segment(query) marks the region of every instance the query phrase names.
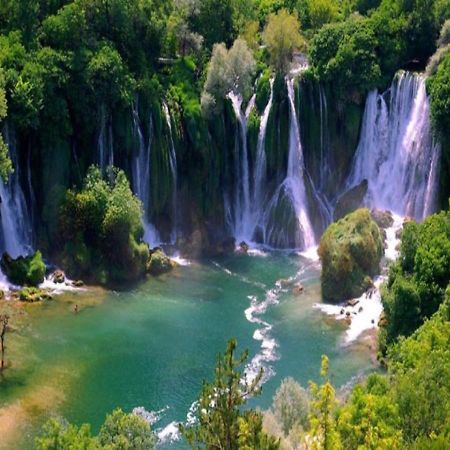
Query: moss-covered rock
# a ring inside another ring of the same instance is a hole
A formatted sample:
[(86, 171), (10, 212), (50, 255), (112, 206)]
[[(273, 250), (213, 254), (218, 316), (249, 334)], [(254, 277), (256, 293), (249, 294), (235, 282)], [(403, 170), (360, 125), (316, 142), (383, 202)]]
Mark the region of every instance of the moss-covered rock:
[(391, 212), (387, 210), (372, 209), (371, 211), (371, 215), (372, 219), (376, 222), (379, 227), (384, 229), (392, 226), (394, 222), (394, 220), (393, 216)]
[(359, 296), (372, 285), (371, 277), (378, 273), (383, 252), (383, 241), (382, 234), (377, 224), (372, 219), (368, 209), (359, 209), (340, 220), (330, 225), (325, 232), (320, 242), (319, 253), (322, 264), (321, 282), (323, 299), (328, 301), (337, 302), (350, 298)]
[(153, 276), (157, 276), (170, 271), (176, 266), (176, 263), (167, 256), (162, 249), (156, 247), (151, 253), (147, 265), (147, 272)]
[(25, 287), (19, 291), (16, 295), (19, 300), (23, 302), (32, 303), (47, 300), (52, 300), (52, 296), (44, 290), (34, 287)]
[(21, 256), (14, 260), (9, 254), (5, 253), (3, 255), (0, 263), (2, 270), (10, 282), (16, 285), (25, 286), (36, 286), (44, 281), (46, 267), (41, 254), (38, 250), (36, 253), (25, 257)]

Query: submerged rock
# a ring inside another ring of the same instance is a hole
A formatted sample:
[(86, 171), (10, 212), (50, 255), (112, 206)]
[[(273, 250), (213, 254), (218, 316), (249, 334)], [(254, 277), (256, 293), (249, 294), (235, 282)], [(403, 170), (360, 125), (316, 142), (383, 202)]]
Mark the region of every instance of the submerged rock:
[(151, 251), (149, 259), (147, 263), (147, 272), (153, 276), (157, 276), (170, 271), (176, 266), (176, 263), (167, 256), (161, 248), (156, 248)]
[(292, 289), (293, 294), (298, 295), (303, 293), (304, 291), (304, 286), (300, 283), (298, 283), (294, 285), (293, 290)]
[(328, 227), (321, 239), (318, 252), (322, 263), (321, 281), (323, 298), (328, 301), (337, 302), (361, 296), (365, 291), (373, 285), (371, 277), (379, 272), (380, 264), (383, 253), (383, 241), (382, 234), (378, 226), (372, 219), (367, 209), (360, 209), (350, 214)]
[(239, 245), (239, 252), (247, 254), (249, 250), (249, 245), (244, 241), (242, 241)]
[(1, 260), (0, 265), (3, 272), (11, 283), (20, 286), (37, 286), (44, 281), (46, 268), (44, 261), (43, 263), (42, 255), (38, 250), (36, 253), (25, 257), (21, 256), (16, 259), (12, 258), (8, 253), (4, 253)]
[(361, 183), (355, 186), (347, 191), (339, 197), (336, 203), (333, 217), (335, 222), (348, 214), (354, 211), (363, 206), (364, 201), (368, 188), (368, 182), (365, 178)]
[(76, 280), (72, 282), (72, 285), (75, 287), (80, 287), (84, 286), (85, 283), (81, 280)]

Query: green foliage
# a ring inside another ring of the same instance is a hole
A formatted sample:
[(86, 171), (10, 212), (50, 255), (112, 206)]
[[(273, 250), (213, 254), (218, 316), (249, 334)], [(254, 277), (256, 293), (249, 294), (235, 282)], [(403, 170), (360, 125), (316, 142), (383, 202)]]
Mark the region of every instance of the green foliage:
[(302, 429), (307, 429), (309, 422), (309, 411), (310, 407), (309, 403), (310, 399), (309, 393), (292, 378), (288, 377), (282, 381), (273, 398), (272, 410), (275, 417), (280, 425), (286, 438), (295, 427)]
[(312, 396), (310, 420), (312, 437), (314, 437), (311, 446), (311, 450), (340, 450), (342, 447), (340, 437), (337, 431), (336, 420), (335, 415), (337, 406), (337, 402), (335, 398), (335, 391), (328, 377), (328, 358), (322, 355), (321, 376), (325, 382), (320, 386), (313, 382), (309, 383)]
[(378, 42), (368, 20), (358, 16), (352, 16), (347, 22), (325, 25), (312, 39), (310, 47), (310, 60), (316, 74), (321, 81), (332, 82), (335, 88), (342, 97), (353, 98), (355, 94), (362, 93), (375, 87), (380, 81), (381, 72), (376, 51)]
[(267, 24), (263, 34), (263, 40), (269, 51), (271, 64), (277, 73), (284, 75), (287, 74), (294, 50), (299, 50), (304, 48), (304, 40), (300, 34), (300, 25), (296, 16), (289, 13), (287, 10), (283, 9), (276, 14), (270, 14)]
[(390, 268), (388, 281), (382, 292), (382, 297), (385, 313), (385, 326), (381, 348), (387, 343), (393, 342), (398, 336), (409, 336), (427, 318), (437, 311), (444, 298), (445, 290), (450, 280), (450, 212), (442, 212), (429, 217), (421, 224), (410, 222), (405, 225), (402, 235), (399, 261)]
[[(12, 171), (12, 163), (9, 157), (8, 149), (3, 139), (3, 136), (0, 136), (0, 182), (6, 182), (9, 176)], [(7, 107), (5, 94), (4, 83), (4, 78), (2, 73), (0, 70), (0, 123), (6, 117), (7, 113)]]
[(397, 405), (392, 402), (389, 390), (389, 385), (386, 378), (372, 373), (364, 385), (357, 385), (353, 390), (349, 399), (339, 411), (337, 420), (339, 433), (341, 437), (343, 448), (350, 449), (387, 450), (403, 448), (402, 435), (400, 427), (400, 419)]
[(378, 271), (381, 258), (383, 254), (383, 239), (379, 227), (372, 219), (367, 209), (359, 209), (337, 222), (331, 224), (324, 233), (321, 239), (318, 252), (322, 262), (322, 269), (321, 278), (323, 298), (332, 301), (342, 301), (346, 299), (360, 296), (371, 284), (369, 277), (375, 275)]
[(107, 417), (99, 432), (98, 436), (92, 437), (89, 424), (84, 424), (79, 427), (68, 423), (64, 420), (50, 419), (43, 427), (41, 436), (36, 438), (35, 445), (37, 450), (154, 450), (156, 440), (150, 428), (150, 425), (142, 418), (134, 414), (126, 414), (120, 409), (116, 409)]
[(205, 83), (201, 101), (204, 113), (209, 116), (213, 113), (219, 113), (222, 109), (223, 101), (230, 92), (247, 97), (251, 88), (251, 83), (256, 67), (254, 58), (245, 41), (241, 39), (237, 39), (228, 51), (224, 44), (216, 44), (213, 49), (211, 60), (209, 64), (207, 78)]
[(431, 100), (431, 115), (434, 127), (443, 135), (448, 134), (450, 130), (450, 53), (447, 52), (438, 66), (435, 75), (428, 80), (428, 88)]
[(3, 272), (13, 284), (23, 286), (36, 286), (44, 281), (46, 267), (43, 261), (41, 252), (37, 251), (35, 254), (24, 257), (20, 256), (16, 259), (11, 258), (8, 254), (5, 253), (2, 258), (0, 264)]
[(242, 407), (246, 404), (248, 397), (260, 394), (259, 384), (262, 376), (262, 371), (254, 379), (250, 380), (243, 374), (241, 369), (248, 357), (248, 351), (235, 358), (236, 342), (233, 338), (228, 344), (224, 355), (219, 355), (214, 374), (214, 379), (212, 383), (204, 382), (198, 404), (196, 424), (189, 428), (180, 425), (180, 430), (192, 448), (204, 448), (210, 450), (221, 448), (229, 450), (236, 449), (250, 450), (257, 448), (261, 450), (275, 450), (279, 448), (279, 443), (274, 439), (266, 435), (262, 430), (262, 414), (251, 410), (242, 411)]
[(85, 179), (83, 189), (78, 192), (69, 190), (62, 208), (60, 217), (61, 237), (64, 248), (63, 257), (69, 271), (78, 276), (91, 277), (95, 280), (102, 282), (134, 281), (143, 275), (148, 255), (148, 247), (140, 242), (143, 234), (142, 223), (142, 206), (139, 200), (133, 195), (124, 172), (116, 169), (110, 168), (107, 179), (103, 179), (98, 168), (91, 167)]

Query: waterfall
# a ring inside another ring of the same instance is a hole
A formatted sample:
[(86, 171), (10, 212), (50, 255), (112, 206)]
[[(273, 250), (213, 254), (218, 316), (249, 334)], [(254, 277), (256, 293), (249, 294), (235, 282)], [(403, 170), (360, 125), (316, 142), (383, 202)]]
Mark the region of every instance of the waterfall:
[(253, 219), (250, 190), (251, 190), (250, 181), (250, 175), (247, 139), (247, 120), (255, 104), (255, 94), (250, 100), (244, 114), (241, 108), (243, 99), (241, 95), (231, 92), (227, 95), (230, 99), (239, 125), (240, 143), (236, 136), (235, 167), (235, 174), (236, 178), (235, 183), (234, 216), (233, 227), (234, 235), (237, 240), (251, 240), (255, 224)]
[(311, 247), (315, 244), (314, 232), (309, 218), (305, 179), (306, 179), (302, 147), (300, 137), (299, 123), (295, 107), (295, 101), (294, 78), (286, 78), (289, 107), (289, 146), (287, 176), (278, 188), (266, 209), (264, 220), (264, 242), (275, 247), (292, 247), (304, 249)]
[(177, 228), (178, 214), (177, 207), (178, 209), (177, 200), (177, 188), (178, 184), (177, 179), (177, 164), (176, 151), (173, 138), (172, 127), (169, 108), (167, 104), (163, 101), (163, 109), (165, 116), (169, 133), (169, 162), (172, 179), (172, 226), (171, 239), (172, 243), (175, 243), (177, 236)]
[(264, 212), (264, 208), (265, 192), (264, 192), (266, 180), (266, 166), (267, 166), (265, 146), (267, 126), (273, 102), (273, 92), (274, 78), (270, 78), (270, 92), (269, 99), (260, 121), (260, 127), (258, 136), (256, 157), (254, 173), (254, 188), (252, 200), (253, 218), (253, 223), (254, 225), (258, 224)]
[(107, 120), (107, 118), (104, 105), (101, 108), (101, 115), (100, 130), (98, 138), (98, 149), (97, 162), (100, 168), (102, 173), (106, 172), (107, 167), (114, 165), (114, 148), (113, 137), (112, 124), (110, 120)]
[(157, 231), (150, 221), (150, 208), (151, 200), (150, 196), (151, 186), (150, 182), (151, 178), (151, 154), (153, 126), (151, 114), (149, 118), (148, 133), (148, 139), (145, 141), (138, 113), (138, 101), (133, 106), (132, 110), (133, 130), (133, 135), (138, 146), (135, 150), (132, 160), (132, 170), (133, 190), (143, 204), (144, 214), (143, 218), (144, 234), (144, 241), (148, 243), (151, 248), (160, 243), (160, 239)]
[(6, 125), (4, 129), (4, 133), (5, 141), (9, 149), (9, 154), (14, 166), (14, 173), (10, 175), (9, 180), (5, 183), (0, 180), (0, 192), (1, 238), (0, 247), (2, 251), (7, 251), (13, 258), (30, 253), (32, 250), (33, 231), (31, 223), (30, 210), (27, 205), (24, 193), (20, 184), (20, 168), (15, 141), (14, 132)]
[(346, 187), (351, 187), (359, 183), (364, 179), (368, 180), (368, 192), (366, 200), (367, 206), (388, 209), (399, 215), (408, 216), (420, 220), (435, 210), (435, 196), (440, 153), (440, 146), (433, 138), (430, 120), (430, 107), (423, 76), (402, 71), (397, 77), (387, 91), (380, 94), (376, 91), (370, 92), (367, 98), (360, 139)]

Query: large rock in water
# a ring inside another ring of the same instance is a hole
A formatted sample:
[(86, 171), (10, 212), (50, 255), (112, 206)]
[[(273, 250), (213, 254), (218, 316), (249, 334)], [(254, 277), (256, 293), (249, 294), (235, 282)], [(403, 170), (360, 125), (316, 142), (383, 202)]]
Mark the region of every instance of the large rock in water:
[(362, 207), (368, 188), (368, 181), (364, 179), (361, 183), (355, 186), (347, 191), (338, 198), (335, 208), (333, 217), (335, 222), (350, 213)]
[(362, 295), (372, 284), (371, 277), (378, 273), (383, 252), (383, 240), (382, 233), (377, 225), (372, 219), (368, 209), (359, 209), (329, 226), (322, 237), (319, 247), (319, 254), (322, 264), (321, 282), (323, 299), (328, 301), (337, 302)]
[(0, 264), (3, 272), (11, 283), (22, 286), (37, 286), (44, 281), (46, 268), (44, 261), (43, 263), (42, 255), (38, 250), (36, 253), (25, 257), (21, 256), (14, 260), (7, 252), (3, 254)]
[(176, 263), (172, 260), (164, 253), (162, 249), (158, 248), (154, 248), (151, 252), (149, 259), (147, 263), (147, 272), (152, 275), (157, 276), (170, 271), (176, 266)]

